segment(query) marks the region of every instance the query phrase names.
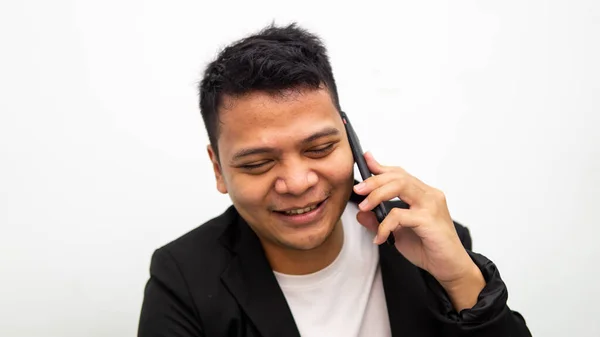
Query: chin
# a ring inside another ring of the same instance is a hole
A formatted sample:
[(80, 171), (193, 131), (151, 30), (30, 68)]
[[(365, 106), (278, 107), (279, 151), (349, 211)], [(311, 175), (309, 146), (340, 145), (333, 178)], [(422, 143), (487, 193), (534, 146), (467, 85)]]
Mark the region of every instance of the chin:
[(306, 251), (312, 250), (320, 247), (328, 238), (328, 236), (324, 237), (309, 237), (289, 240), (284, 242), (283, 245), (287, 248), (295, 250)]
[(327, 220), (320, 223), (318, 225), (311, 228), (307, 228), (298, 232), (287, 235), (280, 240), (280, 243), (286, 247), (297, 250), (301, 250), (305, 251), (315, 249), (322, 245), (331, 237), (336, 225), (339, 221), (336, 219), (335, 221)]

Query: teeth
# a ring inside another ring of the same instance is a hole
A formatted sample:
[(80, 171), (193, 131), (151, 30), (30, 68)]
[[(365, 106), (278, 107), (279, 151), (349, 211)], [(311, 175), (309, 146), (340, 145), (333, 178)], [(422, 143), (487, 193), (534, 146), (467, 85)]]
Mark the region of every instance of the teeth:
[(305, 213), (315, 209), (316, 207), (317, 209), (317, 205), (316, 205), (305, 208), (287, 211), (284, 213), (287, 215), (297, 215)]

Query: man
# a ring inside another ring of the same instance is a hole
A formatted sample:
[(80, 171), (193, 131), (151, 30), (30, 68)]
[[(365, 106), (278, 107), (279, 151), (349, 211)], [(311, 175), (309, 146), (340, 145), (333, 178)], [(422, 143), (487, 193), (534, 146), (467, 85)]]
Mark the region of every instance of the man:
[[(209, 137), (208, 153), (214, 170), (218, 192), (229, 194), (233, 205), (222, 214), (156, 251), (153, 256), (140, 319), (139, 336), (439, 336), (531, 336), (522, 316), (506, 307), (507, 290), (494, 264), (483, 256), (470, 251), (471, 241), (468, 230), (451, 219), (442, 192), (425, 184), (398, 167), (382, 165), (368, 152), (364, 156), (374, 176), (359, 184), (353, 177), (353, 157), (342, 119), (336, 86), (325, 48), (317, 37), (295, 25), (284, 27), (271, 26), (224, 49), (207, 68), (200, 85), (200, 108)], [(382, 223), (378, 223), (372, 210), (383, 201), (392, 209)], [(385, 242), (391, 234), (396, 239), (393, 245)], [(389, 201), (397, 197), (403, 201)]]

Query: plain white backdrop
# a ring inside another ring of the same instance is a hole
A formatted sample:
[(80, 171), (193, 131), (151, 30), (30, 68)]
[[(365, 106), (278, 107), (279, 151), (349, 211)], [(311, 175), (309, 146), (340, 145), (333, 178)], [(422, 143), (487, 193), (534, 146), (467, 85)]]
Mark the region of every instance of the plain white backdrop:
[(476, 250), (496, 262), (509, 288), (509, 305), (524, 315), (534, 336), (599, 336), (600, 266), (598, 196), (600, 189), (600, 62), (600, 1), (371, 1), (359, 3), (314, 1), (15, 1), (0, 3), (0, 336), (15, 337), (135, 336), (152, 251), (222, 212), (230, 203), (228, 197), (217, 192), (206, 150), (207, 138), (198, 109), (196, 86), (204, 66), (229, 42), (256, 31), (273, 21), (283, 24), (295, 21), (320, 35), (327, 42), (343, 106), (354, 123), (365, 150), (371, 150), (383, 164), (400, 166), (446, 193), (453, 217), (470, 228)]

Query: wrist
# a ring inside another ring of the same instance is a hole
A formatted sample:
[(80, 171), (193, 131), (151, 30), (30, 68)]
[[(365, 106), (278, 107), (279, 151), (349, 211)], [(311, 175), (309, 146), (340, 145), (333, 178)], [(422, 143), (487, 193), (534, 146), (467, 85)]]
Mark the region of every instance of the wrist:
[(465, 275), (451, 282), (440, 283), (448, 295), (456, 311), (459, 312), (463, 310), (472, 308), (477, 302), (479, 295), (484, 288), (486, 283), (482, 273), (475, 263), (471, 262), (471, 266), (465, 274)]

